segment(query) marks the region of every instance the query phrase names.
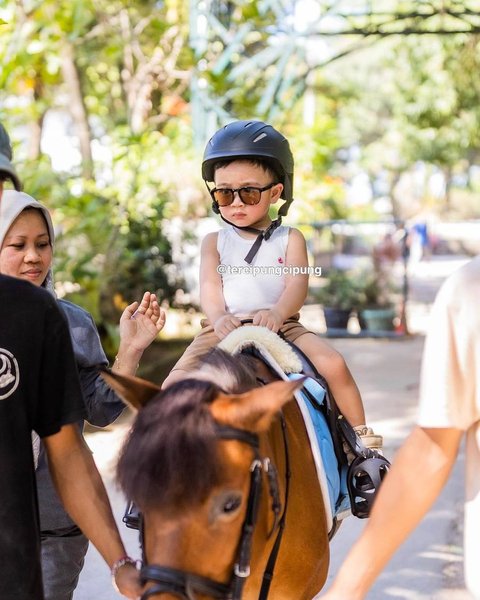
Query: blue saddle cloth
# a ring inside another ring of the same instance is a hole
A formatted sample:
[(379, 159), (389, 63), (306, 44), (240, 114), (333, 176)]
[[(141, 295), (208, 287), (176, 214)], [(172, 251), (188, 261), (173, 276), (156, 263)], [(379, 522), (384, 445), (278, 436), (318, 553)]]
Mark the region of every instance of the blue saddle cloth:
[[(325, 473), (328, 486), (328, 491), (333, 518), (347, 515), (341, 513), (350, 512), (350, 503), (346, 484), (347, 466), (339, 464), (335, 451), (331, 432), (325, 413), (326, 390), (320, 382), (310, 377), (306, 377), (303, 388), (299, 392), (303, 399), (313, 425), (317, 442)], [(297, 379), (303, 376), (298, 374), (288, 374), (289, 379)]]

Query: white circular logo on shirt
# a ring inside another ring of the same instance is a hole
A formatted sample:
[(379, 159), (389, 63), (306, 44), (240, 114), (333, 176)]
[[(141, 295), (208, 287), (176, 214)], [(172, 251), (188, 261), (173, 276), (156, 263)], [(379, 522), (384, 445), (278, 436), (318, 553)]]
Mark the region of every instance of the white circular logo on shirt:
[(7, 350), (0, 348), (0, 400), (6, 399), (15, 391), (18, 386), (19, 380), (20, 379), (19, 374), (18, 363), (13, 354)]

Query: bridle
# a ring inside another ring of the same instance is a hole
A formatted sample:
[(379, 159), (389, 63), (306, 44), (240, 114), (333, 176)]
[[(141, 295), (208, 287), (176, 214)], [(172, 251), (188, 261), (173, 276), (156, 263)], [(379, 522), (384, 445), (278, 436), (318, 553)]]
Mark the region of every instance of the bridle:
[(250, 467), (250, 487), (245, 518), (243, 524), (232, 574), (228, 583), (221, 583), (206, 577), (189, 572), (159, 565), (144, 565), (139, 576), (143, 585), (150, 581), (156, 584), (143, 593), (140, 600), (147, 600), (156, 594), (167, 593), (177, 596), (183, 600), (196, 600), (196, 594), (203, 594), (219, 600), (241, 600), (244, 585), (249, 574), (253, 535), (257, 519), (262, 487), (262, 471), (266, 472), (270, 496), (272, 500), (271, 508), (274, 514), (274, 522), (270, 535), (277, 529), (277, 536), (265, 572), (259, 600), (267, 598), (270, 585), (284, 527), (288, 496), (289, 469), (285, 422), (282, 415), (282, 428), (286, 460), (286, 478), (284, 510), (280, 518), (281, 506), (277, 473), (275, 467), (269, 458), (261, 458), (259, 450), (259, 439), (258, 435), (248, 431), (216, 423), (217, 436), (223, 440), (237, 440), (250, 446), (254, 452), (254, 458)]

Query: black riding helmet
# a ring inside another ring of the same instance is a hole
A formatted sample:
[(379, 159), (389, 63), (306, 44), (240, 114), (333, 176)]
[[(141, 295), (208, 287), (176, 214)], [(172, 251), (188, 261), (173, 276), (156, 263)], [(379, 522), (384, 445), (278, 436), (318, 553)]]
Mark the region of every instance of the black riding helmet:
[[(250, 159), (263, 161), (274, 171), (278, 178), (278, 182), (283, 184), (283, 189), (281, 197), (285, 202), (278, 211), (277, 220), (276, 218), (265, 232), (251, 227), (242, 227), (240, 228), (259, 234), (246, 258), (246, 262), (251, 263), (263, 240), (268, 240), (272, 233), (281, 223), (282, 217), (286, 215), (293, 198), (293, 185), (294, 163), (293, 156), (287, 139), (273, 127), (261, 121), (236, 121), (225, 126), (214, 134), (207, 144), (204, 154), (202, 166), (202, 176), (206, 183), (214, 181), (214, 165), (224, 160)], [(217, 203), (214, 199), (211, 206), (215, 213), (221, 214)], [(227, 223), (231, 223), (222, 217)]]

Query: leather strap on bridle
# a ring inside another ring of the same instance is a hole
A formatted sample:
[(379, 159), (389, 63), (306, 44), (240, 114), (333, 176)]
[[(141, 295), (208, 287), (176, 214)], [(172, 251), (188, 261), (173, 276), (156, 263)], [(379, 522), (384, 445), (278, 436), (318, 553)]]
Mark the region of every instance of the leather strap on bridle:
[(210, 579), (189, 572), (178, 570), (173, 568), (154, 565), (147, 565), (142, 568), (140, 576), (142, 585), (150, 581), (156, 582), (156, 585), (145, 591), (142, 596), (142, 600), (146, 600), (152, 596), (163, 592), (164, 593), (174, 594), (185, 600), (195, 600), (194, 592), (208, 595), (216, 599), (221, 600), (229, 597), (230, 589), (229, 585), (216, 582)]
[(266, 600), (268, 596), (274, 573), (275, 566), (285, 526), (286, 515), (287, 509), (291, 474), (285, 418), (282, 413), (281, 417), (282, 435), (284, 444), (285, 458), (285, 467), (286, 471), (285, 480), (285, 495), (284, 510), (279, 522), (278, 532), (264, 572), (261, 589), (260, 588), (259, 600)]
[(263, 460), (264, 470), (266, 473), (269, 486), (269, 492), (271, 500), (271, 509), (274, 516), (274, 520), (270, 531), (267, 537), (270, 538), (273, 533), (277, 528), (279, 524), (280, 512), (282, 507), (281, 503), (280, 494), (278, 483), (278, 473), (276, 468), (269, 458)]
[(247, 578), (250, 574), (250, 564), (253, 535), (258, 513), (262, 484), (262, 463), (258, 458), (252, 463), (251, 472), (251, 479), (250, 490), (245, 519), (242, 528), (242, 532), (237, 553), (237, 558), (231, 580), (231, 586), (232, 600), (241, 599), (244, 586)]

